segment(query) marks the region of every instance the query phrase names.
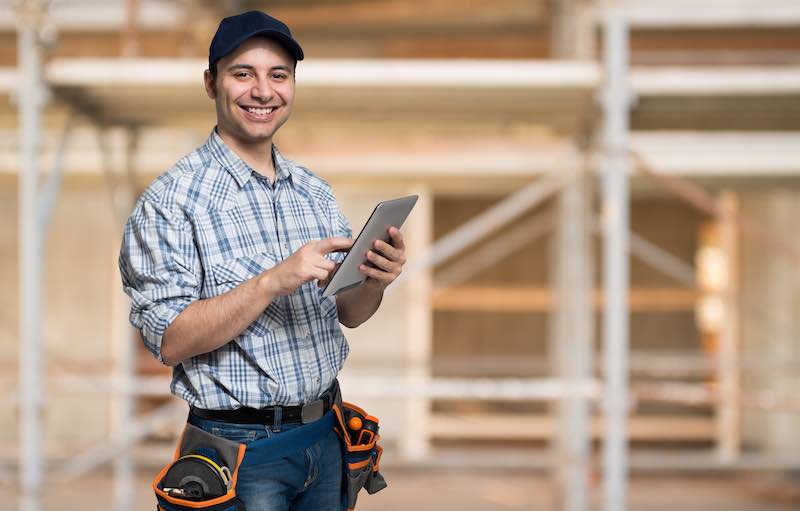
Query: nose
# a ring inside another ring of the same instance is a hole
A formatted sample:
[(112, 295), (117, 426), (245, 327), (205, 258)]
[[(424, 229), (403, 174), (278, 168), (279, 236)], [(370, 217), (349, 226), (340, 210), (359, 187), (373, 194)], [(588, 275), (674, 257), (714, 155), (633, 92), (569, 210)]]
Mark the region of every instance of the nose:
[(251, 90), (251, 96), (255, 99), (265, 102), (269, 101), (272, 97), (273, 91), (268, 79), (263, 77), (259, 77), (256, 82), (253, 86)]

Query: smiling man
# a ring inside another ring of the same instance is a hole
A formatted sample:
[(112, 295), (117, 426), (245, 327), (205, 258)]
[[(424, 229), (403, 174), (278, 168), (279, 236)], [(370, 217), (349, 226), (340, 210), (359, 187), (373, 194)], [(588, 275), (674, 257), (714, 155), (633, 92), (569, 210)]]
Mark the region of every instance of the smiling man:
[(251, 11), (222, 20), (210, 46), (209, 66), (204, 75), (205, 90), (215, 104), (217, 123), (205, 143), (160, 176), (142, 193), (126, 225), (119, 260), (124, 289), (132, 299), (131, 322), (141, 332), (145, 345), (160, 361), (173, 367), (172, 392), (190, 404), (189, 422), (216, 436), (251, 445), (266, 446), (282, 455), (271, 459), (269, 452), (258, 455), (259, 463), (244, 462), (235, 489), (248, 510), (334, 510), (342, 507), (343, 466), (339, 439), (332, 428), (331, 402), (337, 375), (349, 351), (339, 323), (354, 328), (371, 317), (380, 304), (384, 289), (399, 276), (406, 258), (403, 240), (397, 228), (390, 228), (391, 245), (378, 240), (368, 256), (373, 265), (361, 267), (368, 278), (364, 284), (332, 298), (323, 298), (321, 290), (345, 250), (352, 246), (351, 230), (328, 184), (306, 168), (282, 157), (272, 139), (291, 114), (295, 92), (295, 69), (304, 53), (286, 25), (262, 12)]

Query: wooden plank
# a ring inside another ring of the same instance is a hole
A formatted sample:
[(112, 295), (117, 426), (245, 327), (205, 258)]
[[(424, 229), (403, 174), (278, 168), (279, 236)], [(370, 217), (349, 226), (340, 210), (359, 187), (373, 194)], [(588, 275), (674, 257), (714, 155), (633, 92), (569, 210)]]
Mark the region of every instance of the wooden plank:
[[(448, 311), (511, 312), (547, 312), (554, 306), (555, 295), (550, 288), (498, 286), (462, 286), (441, 290), (434, 290), (433, 303), (435, 310)], [(630, 306), (632, 311), (640, 312), (653, 311), (693, 311), (700, 294), (693, 289), (669, 288), (631, 289), (630, 296)], [(602, 290), (594, 290), (594, 308), (601, 308), (603, 303)]]
[(472, 0), (467, 7), (458, 0), (392, 1), (376, 2), (372, 0), (347, 2), (329, 2), (306, 5), (295, 5), (291, 2), (271, 7), (270, 14), (284, 20), (301, 39), (306, 34), (321, 33), (338, 34), (342, 32), (376, 34), (391, 32), (417, 33), (429, 30), (479, 30), (483, 28), (517, 26), (529, 26), (532, 32), (536, 27), (545, 25), (549, 2), (545, 0)]
[[(546, 440), (554, 434), (555, 422), (544, 415), (500, 414), (470, 414), (436, 413), (430, 418), (431, 432), (434, 439), (493, 440)], [(715, 438), (716, 432), (713, 418), (701, 417), (685, 417), (666, 415), (642, 416), (630, 416), (628, 425), (629, 439), (635, 441), (671, 441), (675, 442), (694, 441), (709, 441)], [(599, 417), (594, 417), (591, 426), (592, 439), (600, 439), (603, 433), (603, 424)]]

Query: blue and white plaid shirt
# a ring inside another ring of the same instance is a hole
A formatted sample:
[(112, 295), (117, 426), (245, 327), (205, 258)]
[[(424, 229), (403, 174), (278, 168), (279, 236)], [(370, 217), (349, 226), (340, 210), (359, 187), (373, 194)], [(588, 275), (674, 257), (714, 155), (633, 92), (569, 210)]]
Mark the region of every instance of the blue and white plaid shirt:
[[(276, 175), (274, 184), (253, 170), (228, 147), (214, 130), (205, 143), (155, 180), (139, 198), (125, 228), (119, 262), (124, 290), (132, 299), (130, 322), (141, 331), (145, 346), (163, 362), (160, 351), (163, 332), (190, 303), (219, 295), (283, 261), (308, 241), (336, 236), (351, 237), (351, 228), (341, 212), (329, 184), (305, 168), (287, 160), (274, 148)], [(245, 406), (257, 408), (273, 405), (295, 405), (315, 399), (334, 381), (350, 349), (339, 326), (335, 298), (323, 298), (315, 280), (300, 287), (294, 294), (276, 298), (260, 316), (237, 337), (215, 351), (188, 359), (174, 368), (171, 392), (195, 406), (208, 409), (230, 409)], [(331, 258), (338, 261), (343, 254), (330, 254)]]

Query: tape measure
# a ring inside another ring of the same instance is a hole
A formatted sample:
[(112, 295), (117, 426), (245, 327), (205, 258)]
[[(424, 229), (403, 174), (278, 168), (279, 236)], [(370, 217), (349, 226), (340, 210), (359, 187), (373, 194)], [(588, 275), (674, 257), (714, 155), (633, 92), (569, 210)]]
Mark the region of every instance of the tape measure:
[(210, 458), (196, 454), (188, 454), (175, 461), (170, 467), (162, 480), (163, 490), (171, 496), (178, 497), (188, 500), (210, 500), (226, 494), (231, 481), (230, 470), (226, 467), (221, 467)]

